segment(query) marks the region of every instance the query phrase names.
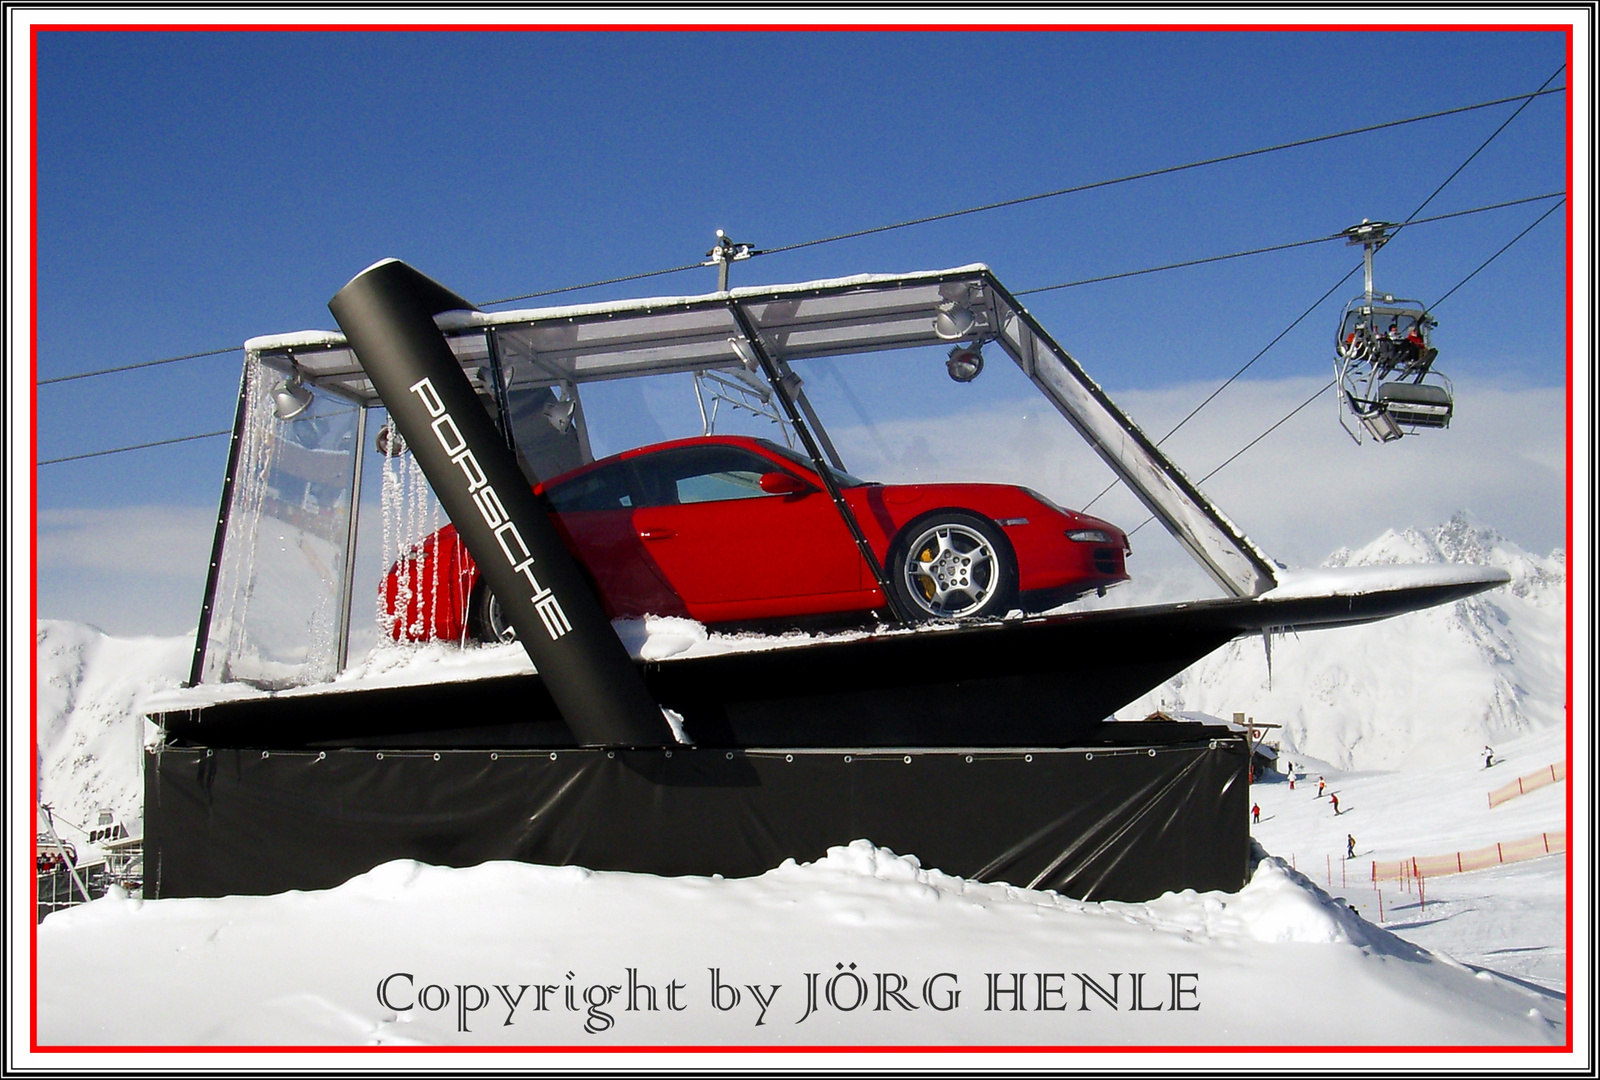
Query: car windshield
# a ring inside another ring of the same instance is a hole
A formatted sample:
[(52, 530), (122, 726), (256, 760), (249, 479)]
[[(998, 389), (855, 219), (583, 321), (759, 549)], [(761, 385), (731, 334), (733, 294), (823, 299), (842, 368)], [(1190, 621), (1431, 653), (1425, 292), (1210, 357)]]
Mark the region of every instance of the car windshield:
[[(808, 470), (815, 471), (816, 465), (809, 457), (797, 451), (765, 439), (758, 440), (767, 449), (798, 464)], [(864, 486), (877, 482), (863, 480), (840, 469), (824, 464), (824, 466), (840, 487)]]

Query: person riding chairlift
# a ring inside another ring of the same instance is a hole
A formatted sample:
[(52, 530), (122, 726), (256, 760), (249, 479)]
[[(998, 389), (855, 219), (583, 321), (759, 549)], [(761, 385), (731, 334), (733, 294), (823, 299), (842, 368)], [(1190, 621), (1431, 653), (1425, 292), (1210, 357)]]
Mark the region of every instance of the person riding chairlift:
[(1419, 358), (1421, 337), (1416, 323), (1412, 323), (1404, 336), (1399, 332), (1397, 320), (1392, 320), (1385, 335), (1388, 346), (1388, 355), (1390, 363), (1404, 373), (1414, 365)]
[(1414, 352), (1412, 363), (1419, 374), (1425, 374), (1429, 369), (1433, 360), (1437, 355), (1437, 350), (1428, 345), (1422, 334), (1422, 325), (1420, 319), (1413, 323), (1406, 335), (1406, 340)]
[(1401, 349), (1402, 343), (1398, 330), (1397, 321), (1392, 320), (1386, 332), (1376, 336), (1374, 360), (1376, 364), (1380, 378), (1402, 363)]

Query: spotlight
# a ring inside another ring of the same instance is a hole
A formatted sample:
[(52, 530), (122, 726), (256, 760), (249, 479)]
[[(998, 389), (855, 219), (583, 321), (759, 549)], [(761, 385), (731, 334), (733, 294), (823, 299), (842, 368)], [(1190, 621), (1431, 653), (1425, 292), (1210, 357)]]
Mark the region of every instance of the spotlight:
[(542, 407), (541, 412), (556, 431), (564, 434), (569, 429), (576, 411), (576, 399), (570, 398), (563, 400), (554, 398)]
[(275, 414), (280, 420), (287, 421), (296, 418), (308, 408), (313, 399), (313, 391), (301, 381), (298, 369), (273, 392)]
[(984, 361), (979, 344), (966, 346), (957, 346), (950, 351), (946, 364), (949, 377), (958, 383), (970, 383), (983, 371)]
[(939, 306), (938, 313), (933, 323), (934, 332), (941, 338), (947, 340), (959, 340), (967, 335), (975, 320), (973, 313), (970, 309), (954, 301), (947, 301)]
[(397, 457), (407, 452), (406, 442), (391, 420), (381, 426), (376, 436), (375, 442), (377, 451), (385, 457)]

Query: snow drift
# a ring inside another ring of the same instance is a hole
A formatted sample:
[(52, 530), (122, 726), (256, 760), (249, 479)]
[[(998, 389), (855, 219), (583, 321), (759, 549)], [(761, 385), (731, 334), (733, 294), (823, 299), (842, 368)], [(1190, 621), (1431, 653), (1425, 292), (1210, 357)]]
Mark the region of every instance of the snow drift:
[(39, 930), (39, 1036), (50, 1045), (503, 1045), (596, 1047), (651, 1045), (1284, 1045), (1552, 1045), (1564, 1039), (1561, 1001), (1424, 952), (1359, 919), (1278, 860), (1264, 857), (1240, 894), (1169, 894), (1148, 904), (1082, 903), (1052, 893), (964, 881), (860, 840), (812, 864), (787, 863), (755, 879), (671, 878), (501, 863), (454, 871), (403, 861), (388, 863), (331, 890), (265, 897), (147, 902), (111, 898), (49, 916)]

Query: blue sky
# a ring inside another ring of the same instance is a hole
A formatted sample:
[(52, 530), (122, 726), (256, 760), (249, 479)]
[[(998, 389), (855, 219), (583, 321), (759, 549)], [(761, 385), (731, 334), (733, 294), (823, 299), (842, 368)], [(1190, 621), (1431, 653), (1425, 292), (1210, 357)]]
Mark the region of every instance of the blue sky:
[[(484, 300), (697, 261), (717, 228), (766, 248), (1531, 91), (1565, 63), (1566, 36), (1549, 32), (1299, 32), (529, 33), (49, 32), (38, 39), (38, 350), (40, 378), (239, 344), (251, 335), (333, 325), (325, 301), (363, 266), (399, 256), (468, 297)], [(1365, 217), (1402, 220), (1512, 112), (1508, 106), (737, 264), (736, 285), (988, 262), (1012, 291), (1333, 233)], [(1032, 311), (1114, 394), (1199, 401), (1359, 260), (1353, 248), (1330, 244), (1029, 297)], [(1521, 393), (1564, 385), (1566, 224), (1559, 211), (1439, 308), (1440, 367), (1462, 383)], [(48, 458), (228, 427), (236, 394), (239, 353), (38, 388), (38, 456)], [(228, 442), (221, 438), (37, 469), (39, 511), (109, 522), (115, 510), (200, 521), (215, 508)], [(1533, 102), (1424, 212), (1429, 216), (1565, 188), (1566, 102), (1558, 94)], [(1379, 255), (1379, 287), (1433, 301), (1529, 224), (1544, 207), (1526, 206), (1413, 228)], [(1329, 377), (1331, 328), (1356, 279), (1250, 370), (1262, 382)], [(569, 295), (571, 301), (711, 291), (715, 271), (697, 271)], [(913, 384), (873, 389), (879, 420), (936, 422), (941, 405)], [(88, 618), (64, 582), (82, 572), (41, 570), (40, 615)], [(1539, 506), (1506, 530), (1536, 548), (1559, 540), (1560, 508)], [(1331, 409), (1309, 410), (1252, 453), (1293, 458), (1300, 427), (1332, 425)], [(1283, 411), (1213, 434), (1215, 459), (1179, 461), (1200, 475)], [(1398, 461), (1406, 442), (1366, 453)]]

